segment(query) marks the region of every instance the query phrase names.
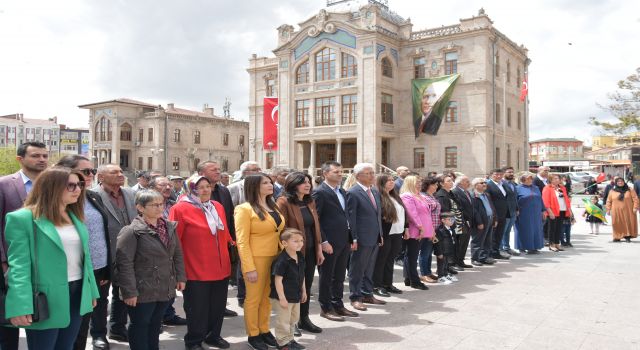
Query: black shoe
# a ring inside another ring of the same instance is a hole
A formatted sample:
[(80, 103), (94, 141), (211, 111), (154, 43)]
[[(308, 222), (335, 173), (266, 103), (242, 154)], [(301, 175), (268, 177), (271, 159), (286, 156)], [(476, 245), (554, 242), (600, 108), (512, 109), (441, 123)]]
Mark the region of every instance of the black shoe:
[(221, 337), (217, 337), (217, 339), (204, 339), (206, 340), (204, 342), (208, 345), (218, 348), (223, 349), (228, 349), (231, 345), (225, 340)]
[(108, 336), (108, 338), (116, 341), (128, 343), (128, 337), (126, 333), (122, 333), (110, 332)]
[(451, 264), (449, 267), (450, 270), (460, 271), (464, 271), (464, 268), (456, 264)]
[(454, 275), (458, 274), (458, 271), (453, 268), (454, 267), (449, 267), (448, 270), (449, 273)]
[(298, 337), (302, 336), (301, 330), (299, 328), (297, 323), (295, 324), (294, 325), (294, 337)]
[(403, 292), (403, 291), (392, 285), (384, 288), (388, 291), (386, 292), (397, 294), (402, 294)]
[(573, 248), (573, 247), (572, 243), (568, 242), (566, 244), (567, 247)]
[(92, 341), (92, 345), (94, 350), (106, 350), (110, 348), (110, 345), (105, 337), (94, 337)]
[(278, 346), (277, 342), (275, 338), (271, 332), (266, 332), (268, 333), (263, 333), (258, 336), (262, 339), (262, 340), (265, 345), (272, 347), (276, 347)]
[(298, 343), (294, 340), (292, 340), (289, 344), (289, 349), (294, 350), (302, 350), (306, 349), (306, 347)]
[(485, 264), (490, 264), (490, 265), (495, 263), (496, 261), (496, 260), (490, 257), (486, 258), (484, 261), (480, 261)]
[(476, 260), (472, 260), (472, 265), (475, 266), (482, 266), (485, 265), (481, 262)]
[(225, 308), (224, 315), (224, 317), (234, 317), (238, 316), (238, 313), (234, 311), (227, 308)]
[(631, 243), (631, 237), (625, 237), (625, 239), (627, 243)]
[(409, 278), (405, 278), (404, 281), (405, 286), (410, 286), (411, 284), (410, 280)]
[(321, 333), (322, 329), (311, 322), (311, 321), (308, 317), (308, 316), (300, 319), (298, 323), (298, 327), (303, 330), (313, 333)]
[(252, 336), (248, 337), (248, 343), (251, 348), (255, 350), (268, 350), (268, 346), (267, 345), (264, 341), (262, 335), (257, 335), (259, 336)]
[(383, 287), (379, 287), (381, 288), (374, 288), (373, 291), (374, 294), (383, 297), (389, 297), (391, 296), (387, 290)]
[(198, 345), (186, 346), (185, 345), (185, 350), (205, 350), (202, 346), (201, 344), (196, 344)]
[(162, 322), (166, 325), (174, 326), (178, 326), (187, 325), (187, 320), (177, 315), (174, 315), (174, 316), (168, 319), (166, 319)]
[(466, 264), (463, 262), (462, 262), (457, 265), (463, 268), (468, 269), (475, 267), (474, 266), (469, 264)]
[(618, 239), (613, 239), (613, 242), (616, 243), (620, 242), (622, 240)]
[(243, 308), (244, 304), (244, 299), (238, 299), (238, 304), (240, 308)]
[(412, 288), (422, 290), (427, 290), (429, 289), (426, 285), (421, 282), (416, 282), (418, 283), (413, 283), (409, 286)]

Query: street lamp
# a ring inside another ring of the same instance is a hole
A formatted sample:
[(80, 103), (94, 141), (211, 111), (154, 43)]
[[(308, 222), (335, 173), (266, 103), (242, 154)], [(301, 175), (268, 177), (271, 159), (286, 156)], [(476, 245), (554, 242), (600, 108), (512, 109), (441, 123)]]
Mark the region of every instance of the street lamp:
[(267, 144), (267, 145), (269, 152), (270, 161), (267, 167), (270, 168), (274, 167), (272, 166), (274, 165), (270, 163), (273, 163), (274, 159), (272, 151), (274, 144), (272, 141), (269, 141)]

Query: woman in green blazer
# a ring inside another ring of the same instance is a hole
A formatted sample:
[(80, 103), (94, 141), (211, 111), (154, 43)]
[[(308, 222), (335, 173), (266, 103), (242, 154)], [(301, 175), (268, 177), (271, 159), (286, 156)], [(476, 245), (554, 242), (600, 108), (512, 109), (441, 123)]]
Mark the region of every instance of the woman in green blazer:
[[(25, 208), (18, 210), (7, 215), (5, 233), (8, 246), (8, 290), (6, 300), (5, 314), (14, 326), (26, 328), (28, 349), (49, 350), (72, 349), (83, 315), (91, 312), (99, 296), (89, 252), (87, 231), (83, 222), (84, 183), (82, 173), (61, 167), (54, 167), (46, 170), (40, 175), (25, 202)], [(38, 322), (32, 322), (33, 307), (32, 292), (37, 291), (46, 293), (49, 309), (49, 318)], [(38, 282), (32, 273), (38, 268)], [(37, 239), (37, 250), (34, 244), (34, 228)]]

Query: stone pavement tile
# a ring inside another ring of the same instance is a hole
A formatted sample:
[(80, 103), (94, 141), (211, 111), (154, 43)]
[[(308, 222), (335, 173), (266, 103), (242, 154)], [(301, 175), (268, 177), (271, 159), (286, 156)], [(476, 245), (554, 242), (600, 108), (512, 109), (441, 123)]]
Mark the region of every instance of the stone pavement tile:
[(458, 350), (469, 349), (475, 350), (480, 349), (513, 349), (520, 343), (521, 339), (518, 337), (507, 333), (499, 334), (479, 331), (481, 332), (476, 332), (466, 337), (454, 347)]
[(460, 327), (437, 323), (424, 327), (413, 333), (405, 336), (402, 342), (389, 348), (390, 349), (398, 350), (411, 349), (452, 349), (466, 337), (472, 334), (476, 333), (476, 331), (463, 327)]
[(637, 342), (635, 345), (631, 344), (623, 339), (618, 338), (618, 337), (602, 335), (594, 334), (589, 334), (580, 348), (582, 350), (605, 350), (607, 349), (616, 350), (637, 349), (639, 344)]
[(548, 327), (545, 325), (537, 328), (528, 335), (516, 349), (539, 349), (543, 348), (554, 349), (578, 349), (584, 342), (588, 334), (584, 332), (575, 331), (571, 331)]

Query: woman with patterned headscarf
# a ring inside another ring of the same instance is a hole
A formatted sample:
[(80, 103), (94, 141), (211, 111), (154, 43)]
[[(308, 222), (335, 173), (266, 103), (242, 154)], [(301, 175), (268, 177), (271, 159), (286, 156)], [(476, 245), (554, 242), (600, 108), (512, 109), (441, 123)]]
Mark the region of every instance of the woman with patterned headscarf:
[(229, 344), (220, 335), (227, 301), (228, 281), (231, 271), (231, 264), (227, 246), (234, 243), (229, 233), (224, 208), (220, 203), (211, 200), (212, 185), (206, 177), (194, 175), (185, 181), (182, 195), (170, 211), (169, 220), (177, 222), (177, 233), (182, 245), (187, 281), (184, 297), (184, 308), (187, 318), (187, 332), (184, 339), (186, 349), (201, 349), (203, 343), (220, 348), (228, 348)]

